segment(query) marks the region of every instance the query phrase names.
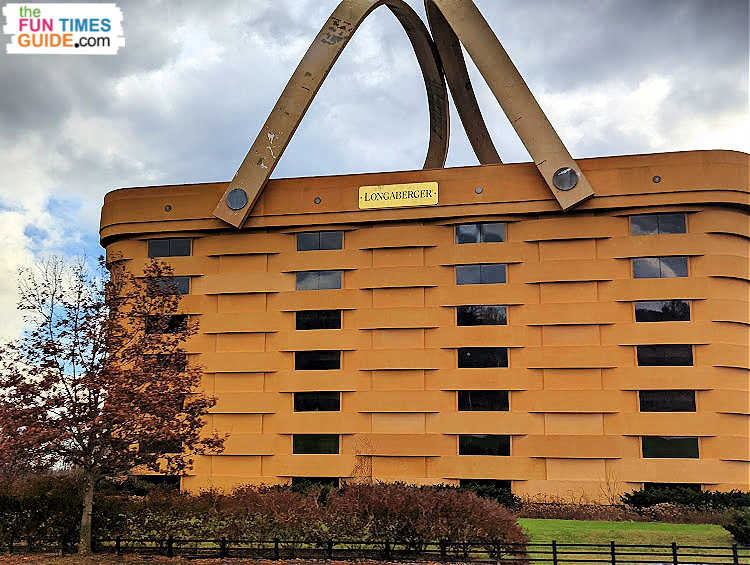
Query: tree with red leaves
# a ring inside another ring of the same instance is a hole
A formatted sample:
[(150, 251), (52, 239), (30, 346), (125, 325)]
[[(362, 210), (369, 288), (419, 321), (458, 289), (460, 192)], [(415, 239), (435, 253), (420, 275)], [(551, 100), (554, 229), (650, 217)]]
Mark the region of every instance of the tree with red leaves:
[(91, 553), (91, 520), (95, 485), (101, 478), (125, 475), (134, 470), (168, 474), (184, 474), (192, 465), (194, 455), (220, 453), (224, 438), (204, 430), (205, 416), (216, 400), (199, 392), (202, 369), (189, 361), (183, 345), (197, 330), (195, 321), (178, 312), (181, 296), (172, 282), (172, 269), (159, 261), (150, 261), (138, 278), (125, 268), (125, 261), (100, 262), (99, 271), (92, 275), (83, 262), (68, 264), (56, 257), (19, 273), (19, 309), (25, 313), (27, 329), (19, 339), (0, 346), (0, 457), (8, 461), (24, 461), (39, 468), (68, 468), (82, 473), (85, 483), (78, 553)]

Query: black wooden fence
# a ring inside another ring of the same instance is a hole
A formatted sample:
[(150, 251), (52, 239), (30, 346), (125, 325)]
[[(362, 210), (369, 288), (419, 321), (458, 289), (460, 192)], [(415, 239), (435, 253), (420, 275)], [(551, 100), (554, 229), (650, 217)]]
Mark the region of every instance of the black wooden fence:
[[(93, 539), (94, 551), (98, 553), (179, 556), (189, 558), (245, 558), (278, 560), (295, 559), (347, 560), (364, 559), (395, 561), (491, 562), (496, 563), (550, 563), (554, 565), (569, 563), (650, 564), (683, 565), (750, 565), (750, 546), (729, 546), (655, 545), (634, 545), (611, 542), (607, 544), (569, 544), (553, 542), (549, 543), (512, 544), (489, 540), (482, 540), (470, 542), (453, 542), (445, 539), (438, 542), (342, 541), (326, 540), (318, 542), (274, 539), (270, 540), (212, 539), (179, 539), (171, 537), (156, 539), (132, 538)], [(75, 546), (48, 540), (36, 544), (30, 548), (22, 541), (7, 543), (6, 547), (9, 552), (58, 552), (75, 551)]]

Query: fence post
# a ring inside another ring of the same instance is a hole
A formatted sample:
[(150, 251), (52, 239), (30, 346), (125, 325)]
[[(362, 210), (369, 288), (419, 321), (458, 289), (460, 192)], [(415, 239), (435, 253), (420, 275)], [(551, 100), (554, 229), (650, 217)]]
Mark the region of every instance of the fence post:
[(440, 557), (443, 562), (447, 559), (447, 553), (446, 540), (441, 538), (440, 543)]
[(278, 538), (274, 538), (274, 559), (277, 560), (280, 558), (279, 544), (279, 540)]
[(220, 558), (227, 557), (227, 541), (226, 537), (222, 537), (220, 541)]
[(616, 549), (615, 542), (614, 540), (610, 543), (611, 563), (612, 565), (616, 565)]
[(9, 546), (9, 554), (13, 554), (14, 538), (12, 533), (11, 532), (9, 539), (8, 548)]
[(739, 564), (738, 553), (738, 546), (735, 542), (732, 546), (733, 562), (734, 565), (738, 565)]
[(333, 557), (333, 545), (334, 545), (332, 540), (328, 540), (327, 545), (327, 555), (328, 559), (332, 559)]
[(167, 540), (167, 557), (173, 557), (174, 555), (173, 547), (174, 543), (174, 539), (173, 535), (170, 534)]
[(558, 565), (557, 544), (557, 543), (554, 539), (552, 542), (552, 555), (553, 565)]
[(673, 565), (678, 565), (678, 555), (677, 550), (678, 552), (678, 547), (676, 542), (672, 542), (671, 546), (672, 548), (672, 553)]
[(390, 560), (391, 552), (390, 540), (386, 540), (385, 543), (384, 552), (384, 556), (386, 560)]
[(121, 543), (121, 536), (117, 535), (115, 541), (116, 556), (122, 556)]

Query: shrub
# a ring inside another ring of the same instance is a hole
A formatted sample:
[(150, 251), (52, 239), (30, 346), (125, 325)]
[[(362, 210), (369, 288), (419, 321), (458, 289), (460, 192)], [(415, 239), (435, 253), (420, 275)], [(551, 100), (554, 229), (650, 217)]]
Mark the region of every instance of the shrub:
[(735, 539), (737, 543), (742, 544), (750, 545), (750, 508), (746, 508), (743, 510), (734, 512), (729, 521), (724, 527), (730, 532)]
[(726, 492), (715, 491), (699, 491), (688, 487), (668, 486), (669, 487), (652, 488), (635, 491), (622, 495), (621, 499), (623, 503), (639, 510), (659, 504), (668, 503), (704, 509), (741, 508), (750, 506), (750, 493), (734, 490)]
[(327, 530), (333, 537), (380, 540), (388, 539), (418, 548), (425, 542), (446, 539), (453, 541), (466, 541), (484, 538), (514, 543), (526, 543), (528, 539), (509, 510), (493, 500), (481, 498), (474, 493), (453, 488), (427, 487), (416, 487), (398, 483), (382, 483), (373, 485), (348, 485), (329, 494), (325, 517)]

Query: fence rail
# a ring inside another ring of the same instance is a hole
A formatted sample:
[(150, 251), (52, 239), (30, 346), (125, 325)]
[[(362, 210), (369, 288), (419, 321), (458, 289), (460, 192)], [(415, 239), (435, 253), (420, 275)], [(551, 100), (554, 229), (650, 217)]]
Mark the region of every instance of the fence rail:
[[(611, 542), (607, 544), (591, 544), (543, 543), (513, 544), (490, 540), (480, 540), (469, 542), (455, 542), (448, 540), (433, 542), (408, 542), (345, 540), (311, 540), (187, 539), (170, 537), (156, 539), (132, 538), (93, 539), (94, 551), (98, 553), (156, 555), (191, 557), (249, 558), (278, 560), (283, 559), (368, 559), (394, 561), (488, 562), (497, 563), (548, 563), (555, 565), (566, 563), (608, 563), (612, 565), (641, 564), (692, 565), (750, 565), (750, 546), (719, 546), (667, 545), (634, 545)], [(5, 545), (10, 553), (31, 552), (73, 552), (76, 546), (57, 540), (43, 540), (30, 547), (23, 541), (11, 541)]]

